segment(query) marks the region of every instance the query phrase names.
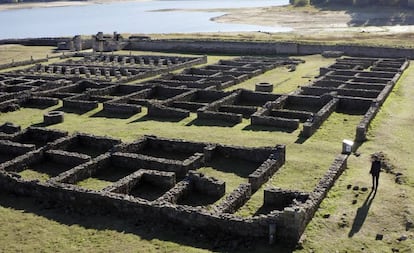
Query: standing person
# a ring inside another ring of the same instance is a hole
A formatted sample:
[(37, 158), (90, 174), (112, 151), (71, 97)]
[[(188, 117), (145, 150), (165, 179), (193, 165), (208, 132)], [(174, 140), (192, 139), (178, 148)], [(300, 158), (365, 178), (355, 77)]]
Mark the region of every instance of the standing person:
[(375, 155), (372, 155), (371, 158), (371, 162), (372, 162), (371, 166), (370, 173), (372, 176), (372, 189), (376, 191), (378, 187), (380, 171), (381, 169), (381, 161), (379, 157)]

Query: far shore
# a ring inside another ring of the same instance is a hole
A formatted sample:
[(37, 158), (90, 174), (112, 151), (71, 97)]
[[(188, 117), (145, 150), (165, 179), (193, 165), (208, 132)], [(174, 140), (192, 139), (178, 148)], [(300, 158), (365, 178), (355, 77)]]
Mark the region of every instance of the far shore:
[(88, 0), (84, 1), (62, 1), (40, 2), (34, 2), (18, 3), (14, 3), (0, 4), (0, 11), (22, 9), (43, 8), (58, 7), (79, 6), (97, 4), (101, 4), (119, 2), (141, 2), (152, 1), (150, 0)]

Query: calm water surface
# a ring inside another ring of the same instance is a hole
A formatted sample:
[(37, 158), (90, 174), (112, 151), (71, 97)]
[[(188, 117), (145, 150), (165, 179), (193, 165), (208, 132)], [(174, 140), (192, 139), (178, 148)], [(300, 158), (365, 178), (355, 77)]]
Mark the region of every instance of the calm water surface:
[(110, 33), (114, 31), (122, 33), (177, 33), (210, 32), (260, 31), (269, 32), (282, 32), (292, 30), (286, 27), (272, 27), (238, 24), (225, 24), (213, 22), (210, 18), (226, 14), (221, 12), (209, 12), (169, 11), (154, 11), (166, 9), (197, 9), (220, 8), (259, 7), (282, 5), (288, 4), (288, 0), (172, 0), (137, 2), (126, 2), (77, 6), (27, 9), (0, 11), (0, 39), (11, 38), (45, 37), (70, 36), (77, 34), (94, 34), (99, 31)]

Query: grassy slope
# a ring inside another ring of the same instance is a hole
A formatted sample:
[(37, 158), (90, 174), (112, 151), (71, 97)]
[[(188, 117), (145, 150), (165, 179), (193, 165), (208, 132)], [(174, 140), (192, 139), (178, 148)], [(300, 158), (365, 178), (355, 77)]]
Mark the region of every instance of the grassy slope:
[(20, 61), (30, 60), (32, 55), (33, 59), (47, 58), (46, 57), (47, 55), (52, 56), (57, 55), (52, 51), (56, 48), (54, 47), (43, 47), (45, 46), (30, 47), (19, 45), (0, 45), (0, 64), (11, 63), (13, 59), (15, 62)]
[[(145, 117), (145, 111), (128, 119), (120, 119), (93, 117), (102, 108), (80, 115), (66, 113), (64, 123), (52, 126), (72, 132), (77, 131), (88, 132), (100, 135), (109, 135), (131, 141), (144, 134), (155, 134), (164, 137), (216, 142), (227, 144), (251, 146), (270, 146), (284, 142), (287, 146), (287, 161), (285, 166), (266, 184), (286, 188), (310, 191), (324, 173), (336, 154), (340, 152), (342, 139), (352, 137), (360, 117), (334, 113), (317, 133), (302, 144), (297, 143), (299, 131), (288, 133), (276, 131), (265, 131), (250, 127), (247, 121), (232, 127), (209, 126), (196, 120), (194, 115), (178, 122), (162, 121)], [(30, 200), (18, 198), (15, 202), (12, 196), (0, 195), (0, 251), (29, 251), (64, 252), (77, 251), (88, 252), (92, 250), (103, 252), (121, 251), (126, 252), (201, 252), (200, 248), (208, 248), (212, 246), (184, 236), (176, 235), (172, 232), (152, 231), (146, 228), (136, 227), (121, 219), (111, 219), (110, 223), (103, 217), (79, 217), (75, 215), (58, 214), (53, 210), (44, 210)], [(350, 167), (327, 199), (306, 232), (308, 239), (305, 244), (305, 251), (316, 248), (318, 252), (326, 252), (326, 249), (334, 249), (340, 242), (341, 248), (354, 250), (372, 240), (372, 233), (357, 233), (351, 240), (346, 237), (357, 209), (367, 194), (359, 194), (357, 205), (351, 205), (354, 194), (344, 188), (348, 184), (369, 186), (369, 178), (365, 171), (368, 165), (366, 155), (375, 150), (385, 150), (381, 143), (372, 146), (378, 133), (387, 134), (389, 120), (397, 119), (401, 132), (406, 133), (397, 140), (390, 139), (388, 143), (393, 146), (400, 140), (407, 140), (412, 133), (407, 131), (409, 123), (405, 120), (409, 112), (402, 105), (413, 103), (409, 99), (412, 92), (407, 88), (401, 89), (412, 81), (411, 75), (405, 75), (405, 81), (386, 103), (383, 112), (393, 105), (387, 115), (380, 114), (373, 124), (372, 139), (359, 149), (362, 153), (360, 158), (351, 158)], [(318, 57), (305, 57), (307, 63), (299, 67), (290, 80), (282, 70), (275, 70), (238, 86), (250, 88), (255, 82), (264, 80), (279, 84), (274, 92), (283, 92), (294, 90), (297, 84), (303, 84), (319, 71), (317, 67), (330, 64), (328, 60)], [(19, 111), (0, 115), (0, 123), (10, 121), (18, 123), (24, 127), (42, 122), (42, 113), (52, 108), (42, 111), (27, 108)], [(239, 215), (252, 215), (262, 204), (262, 190), (259, 190), (246, 205), (239, 211)], [(393, 186), (392, 179), (384, 175), (381, 179), (384, 186), (380, 191), (372, 206), (373, 211), (382, 191), (388, 188), (385, 180), (390, 181), (388, 185)], [(349, 226), (341, 230), (337, 228), (337, 221), (346, 211)], [(409, 152), (408, 147), (404, 158), (398, 160), (398, 167), (409, 168)], [(398, 190), (388, 197), (393, 201), (392, 206), (400, 206)], [(399, 118), (388, 117), (395, 111), (401, 111)], [(401, 153), (391, 148), (394, 161)], [(326, 220), (320, 217), (326, 213), (331, 213), (331, 218)], [(384, 243), (373, 242), (367, 246), (371, 248)], [(380, 226), (373, 216), (372, 226)], [(364, 172), (353, 174), (353, 167)], [(390, 215), (394, 213), (388, 210), (380, 215)], [(264, 252), (266, 248), (257, 248), (256, 252)], [(332, 238), (326, 240), (326, 234), (333, 234)], [(408, 204), (405, 210), (409, 211), (413, 208)], [(396, 241), (393, 233), (389, 241)], [(408, 194), (411, 189), (404, 185)], [(354, 245), (354, 239), (358, 239), (358, 243)], [(378, 214), (382, 211), (379, 205)]]

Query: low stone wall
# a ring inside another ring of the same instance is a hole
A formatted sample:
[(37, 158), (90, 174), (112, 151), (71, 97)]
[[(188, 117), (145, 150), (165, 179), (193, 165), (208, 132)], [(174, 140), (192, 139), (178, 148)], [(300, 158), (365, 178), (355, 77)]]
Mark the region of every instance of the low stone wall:
[(188, 175), (188, 179), (192, 182), (193, 188), (195, 190), (199, 192), (201, 192), (207, 195), (212, 196), (219, 198), (221, 198), (225, 193), (225, 182), (209, 177), (205, 177), (204, 174), (190, 171)]
[(257, 107), (253, 106), (248, 106), (230, 105), (224, 105), (219, 108), (219, 112), (230, 113), (238, 115), (242, 115), (244, 118), (248, 118), (257, 111)]
[(181, 178), (185, 176), (189, 170), (199, 166), (202, 161), (202, 157), (199, 156), (195, 157), (191, 160), (185, 161), (181, 161), (162, 158), (158, 158), (144, 155), (127, 153), (121, 153), (117, 152), (113, 154), (112, 158), (115, 164), (119, 166), (129, 167), (144, 168), (150, 168), (170, 172), (175, 172), (178, 178)]
[(307, 120), (313, 116), (313, 113), (305, 111), (292, 110), (282, 109), (278, 109), (276, 110), (271, 110), (271, 111), (270, 115), (273, 117), (277, 117), (291, 119), (299, 119), (301, 123)]
[(252, 193), (253, 192), (255, 192), (275, 174), (283, 165), (285, 160), (278, 157), (274, 159), (270, 158), (265, 161), (261, 166), (248, 176), (248, 180), (251, 186)]
[(296, 205), (295, 201), (299, 203), (305, 203), (309, 196), (309, 193), (278, 188), (266, 188), (264, 191), (264, 201), (263, 205), (266, 206), (274, 208), (277, 210), (282, 210), (286, 207), (290, 207)]
[(179, 119), (185, 118), (190, 116), (190, 111), (181, 109), (164, 106), (162, 105), (152, 104), (148, 106), (148, 116), (154, 117), (169, 118), (181, 118)]
[(44, 156), (44, 152), (41, 150), (37, 149), (32, 151), (31, 151), (19, 156), (12, 160), (4, 163), (0, 164), (0, 171), (2, 170), (10, 172), (19, 172), (25, 169), (28, 165), (37, 163), (43, 160)]
[(140, 170), (144, 172), (143, 175), (142, 180), (153, 184), (163, 189), (167, 189), (167, 190), (173, 187), (176, 183), (176, 177), (174, 173), (151, 170)]
[(372, 100), (373, 99), (357, 98), (338, 96), (339, 100), (339, 102), (337, 106), (337, 111), (341, 112), (354, 114), (356, 113), (360, 114), (364, 114), (369, 108), (371, 106)]
[(17, 142), (25, 143), (26, 141), (38, 143), (41, 145), (47, 146), (51, 142), (55, 141), (60, 138), (68, 136), (68, 132), (64, 131), (57, 130), (38, 127), (29, 127), (21, 132), (14, 136), (11, 140)]
[(297, 119), (288, 119), (279, 117), (263, 116), (252, 115), (251, 120), (251, 124), (253, 125), (264, 126), (268, 126), (286, 129), (297, 129), (299, 126), (300, 121)]
[(379, 104), (374, 102), (369, 109), (368, 109), (363, 118), (360, 122), (356, 128), (356, 130), (355, 141), (361, 143), (366, 140), (366, 135), (368, 131), (369, 126), (372, 120), (374, 119), (380, 108)]
[(82, 163), (84, 163), (90, 160), (92, 158), (91, 157), (87, 155), (70, 152), (59, 150), (49, 150), (44, 153), (46, 159), (57, 163), (64, 164), (72, 165), (76, 166)]
[(201, 109), (197, 110), (197, 119), (208, 120), (215, 120), (227, 122), (235, 124), (241, 123), (243, 118), (241, 114), (230, 113), (213, 111), (212, 111)]
[(377, 97), (380, 93), (381, 92), (375, 90), (359, 89), (355, 89), (353, 86), (350, 90), (350, 88), (338, 88), (329, 88), (313, 86), (308, 86), (310, 87), (301, 87), (302, 91), (302, 94), (311, 95), (315, 95), (320, 96), (327, 93), (334, 92), (341, 96), (355, 97), (372, 98), (377, 98)]
[(0, 44), (19, 44), (27, 46), (56, 46), (60, 42), (65, 42), (71, 39), (72, 38), (66, 37), (46, 37), (42, 38), (35, 38), (15, 39), (8, 39), (0, 40)]
[(85, 95), (79, 95), (72, 97), (63, 99), (63, 107), (66, 108), (75, 110), (80, 111), (89, 111), (94, 109), (98, 107), (98, 101), (88, 101), (78, 99)]
[[(184, 140), (178, 139), (168, 139), (152, 136), (145, 136), (144, 138), (146, 142), (144, 143), (149, 147), (155, 149), (159, 149), (169, 151), (181, 152), (190, 153), (203, 153), (204, 151), (204, 147), (209, 144), (198, 142), (192, 142)], [(134, 150), (130, 150), (128, 151), (135, 152), (136, 152), (140, 149), (136, 149)]]
[(267, 148), (249, 148), (234, 146), (216, 145), (213, 151), (213, 155), (222, 155), (220, 156), (235, 158), (250, 161), (263, 163), (261, 162), (265, 161), (272, 155), (283, 161), (284, 161), (285, 157), (285, 145), (278, 145), (274, 148), (269, 147)]
[(51, 182), (73, 184), (88, 178), (95, 174), (97, 171), (110, 165), (111, 163), (111, 154), (104, 154), (91, 160), (64, 172), (48, 180)]
[(20, 131), (21, 131), (21, 127), (12, 123), (8, 122), (4, 123), (5, 124), (0, 125), (0, 133), (3, 134), (14, 134)]
[(302, 135), (303, 136), (307, 138), (313, 135), (316, 131), (323, 123), (336, 109), (340, 99), (334, 98), (329, 102), (317, 112), (314, 116), (312, 120), (308, 121), (303, 124), (303, 128), (301, 133)]
[(31, 97), (29, 98), (23, 102), (23, 106), (34, 106), (45, 107), (49, 107), (53, 106), (58, 105), (59, 101), (59, 100), (55, 98), (45, 97)]
[(164, 202), (168, 202), (174, 204), (176, 204), (179, 200), (187, 195), (188, 195), (191, 190), (191, 183), (190, 181), (185, 179), (179, 182), (172, 188), (168, 191), (161, 197), (160, 197), (157, 201), (161, 203)]
[(125, 194), (129, 194), (134, 187), (142, 181), (147, 181), (152, 183), (164, 189), (169, 189), (173, 187), (176, 183), (175, 174), (170, 172), (163, 172), (151, 170), (138, 170), (130, 175), (121, 179), (115, 183), (103, 189), (103, 191)]
[(219, 213), (234, 213), (250, 199), (252, 192), (251, 185), (249, 184), (240, 184), (238, 188), (237, 188), (232, 192), (219, 204), (215, 207), (215, 210)]
[(312, 219), (320, 204), (326, 196), (336, 181), (339, 177), (344, 171), (347, 167), (347, 163), (348, 155), (341, 154), (336, 157), (334, 161), (328, 170), (311, 193), (310, 192), (309, 197), (304, 204), (298, 205), (306, 210), (305, 215), (303, 222), (298, 228), (298, 233), (302, 234), (306, 226), (310, 221)]
[(327, 45), (308, 43), (280, 42), (247, 42), (204, 40), (150, 40), (148, 41), (129, 41), (128, 50), (142, 50), (146, 51), (199, 53), (203, 54), (210, 53), (245, 54), (248, 50), (249, 54), (262, 55), (278, 55), (282, 54), (293, 55), (303, 55), (320, 54), (326, 51), (340, 51), (349, 56), (362, 57), (376, 57), (393, 58), (398, 57), (414, 59), (414, 50), (407, 48), (394, 48), (367, 46), (341, 45)]
[(104, 153), (109, 151), (113, 149), (117, 145), (121, 143), (120, 139), (116, 139), (109, 137), (96, 136), (89, 134), (77, 133), (74, 135), (68, 136), (64, 138), (59, 139), (49, 145), (49, 149), (58, 150), (62, 150), (73, 149), (72, 146), (78, 146), (82, 149), (91, 149), (91, 151), (95, 153), (100, 153), (98, 152)]
[(103, 110), (108, 113), (115, 114), (121, 114), (120, 116), (127, 114), (136, 114), (141, 112), (142, 108), (142, 106), (140, 105), (136, 105), (120, 103), (112, 102), (104, 102), (103, 105)]
[(35, 150), (35, 145), (31, 144), (23, 144), (10, 141), (6, 140), (0, 140), (0, 152), (1, 154), (5, 154), (22, 155), (31, 151)]

